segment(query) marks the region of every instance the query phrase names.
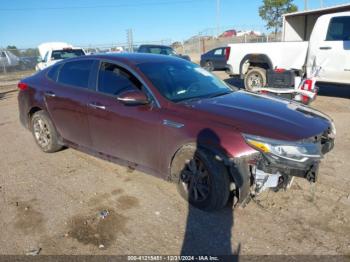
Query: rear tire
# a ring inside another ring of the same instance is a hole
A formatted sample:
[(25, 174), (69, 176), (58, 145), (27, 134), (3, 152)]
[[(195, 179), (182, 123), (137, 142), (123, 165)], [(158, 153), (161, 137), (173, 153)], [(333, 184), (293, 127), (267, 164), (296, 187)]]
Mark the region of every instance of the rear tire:
[(208, 72), (214, 71), (214, 66), (212, 62), (213, 61), (206, 61), (204, 68), (208, 71), (210, 71)]
[(176, 181), (178, 186), (178, 190), (181, 196), (193, 206), (204, 211), (212, 211), (219, 210), (225, 207), (228, 202), (230, 191), (229, 189), (230, 183), (229, 175), (226, 166), (221, 162), (216, 159), (214, 154), (207, 150), (194, 147), (196, 146), (186, 146), (181, 148), (174, 158), (172, 164), (171, 172), (172, 176), (172, 180)]
[(261, 88), (265, 86), (266, 86), (267, 82), (266, 74), (266, 70), (262, 68), (258, 67), (253, 67), (253, 68), (249, 70), (246, 74), (244, 78), (244, 82), (245, 88), (246, 89), (250, 91), (254, 91), (251, 89), (256, 88)]
[(31, 129), (36, 143), (43, 152), (50, 153), (59, 151), (64, 147), (59, 144), (59, 137), (57, 132), (48, 114), (44, 111), (39, 111), (34, 113), (31, 119)]

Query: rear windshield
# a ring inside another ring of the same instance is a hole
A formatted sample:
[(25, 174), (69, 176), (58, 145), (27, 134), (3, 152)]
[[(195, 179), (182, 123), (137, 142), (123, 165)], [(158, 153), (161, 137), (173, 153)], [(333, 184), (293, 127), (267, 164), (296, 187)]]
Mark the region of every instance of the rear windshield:
[(54, 60), (58, 60), (70, 58), (81, 56), (85, 55), (82, 49), (68, 49), (64, 50), (53, 50), (52, 52), (51, 59)]
[(140, 50), (142, 52), (146, 52), (154, 54), (172, 55), (176, 55), (176, 52), (170, 47), (154, 46), (150, 46), (148, 47), (141, 47)]

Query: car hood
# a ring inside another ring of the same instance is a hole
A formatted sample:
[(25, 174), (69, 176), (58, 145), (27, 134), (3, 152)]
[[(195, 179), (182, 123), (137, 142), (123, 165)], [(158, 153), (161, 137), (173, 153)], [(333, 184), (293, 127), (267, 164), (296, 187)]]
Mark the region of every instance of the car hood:
[(223, 96), (212, 98), (199, 100), (187, 103), (194, 109), (207, 112), (211, 116), (210, 121), (217, 121), (231, 125), (236, 128), (241, 132), (270, 138), (288, 140), (299, 140), (311, 137), (323, 133), (327, 128), (331, 128), (331, 119), (319, 111), (292, 101), (252, 93), (240, 90)]

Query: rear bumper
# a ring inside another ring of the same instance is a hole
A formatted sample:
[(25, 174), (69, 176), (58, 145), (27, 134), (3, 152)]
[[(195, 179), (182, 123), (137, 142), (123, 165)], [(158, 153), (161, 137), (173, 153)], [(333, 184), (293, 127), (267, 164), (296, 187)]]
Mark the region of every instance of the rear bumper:
[(28, 109), (27, 111), (28, 106), (27, 101), (24, 96), (23, 91), (19, 91), (18, 94), (17, 101), (18, 99), (19, 118), (21, 125), (28, 129), (29, 129), (29, 122)]

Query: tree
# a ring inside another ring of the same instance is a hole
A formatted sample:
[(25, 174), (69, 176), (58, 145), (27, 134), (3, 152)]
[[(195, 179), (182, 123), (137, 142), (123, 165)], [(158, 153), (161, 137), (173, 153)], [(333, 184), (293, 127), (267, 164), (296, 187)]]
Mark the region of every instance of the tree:
[(15, 55), (18, 56), (20, 55), (20, 53), (16, 46), (12, 45), (8, 45), (6, 49), (8, 50)]
[(297, 6), (293, 3), (293, 0), (263, 0), (263, 5), (259, 7), (259, 14), (261, 18), (267, 22), (266, 27), (268, 29), (274, 29), (275, 35), (276, 35), (279, 30), (282, 26), (282, 15), (288, 13), (294, 12), (298, 10)]

